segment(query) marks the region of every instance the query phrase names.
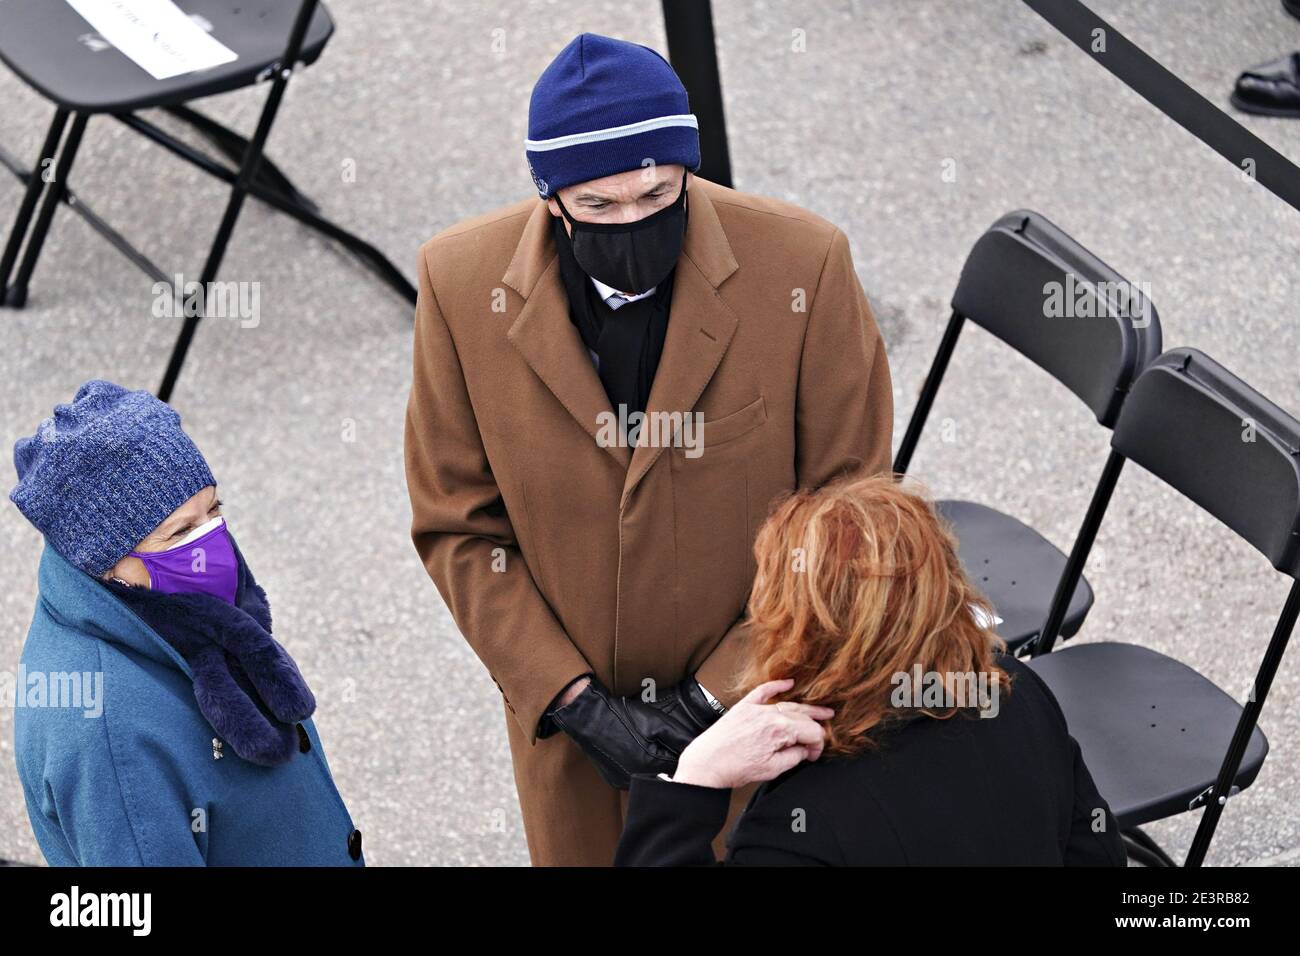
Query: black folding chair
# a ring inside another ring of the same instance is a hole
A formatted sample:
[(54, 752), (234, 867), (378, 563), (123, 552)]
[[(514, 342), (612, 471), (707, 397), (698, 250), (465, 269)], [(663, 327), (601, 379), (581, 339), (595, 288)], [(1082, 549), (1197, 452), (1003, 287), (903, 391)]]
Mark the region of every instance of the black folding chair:
[[(0, 261), (0, 303), (18, 308), (26, 303), (29, 285), (57, 205), (63, 201), (155, 281), (171, 286), (172, 279), (68, 189), (67, 181), (90, 115), (107, 114), (231, 186), (231, 194), (199, 280), (204, 292), (216, 278), (245, 197), (250, 194), (344, 245), (383, 280), (413, 303), (416, 295), (413, 286), (378, 249), (321, 216), (315, 203), (301, 194), (263, 152), (294, 65), (315, 63), (333, 32), (333, 21), (319, 0), (175, 0), (179, 9), (209, 25), (213, 36), (238, 55), (233, 62), (160, 81), (94, 33), (90, 25), (68, 3), (51, 0), (5, 0), (0, 3), (0, 60), (57, 108), (36, 164), (29, 171), (1, 149), (0, 160), (27, 185)], [(269, 78), (272, 87), (250, 141), (187, 106), (193, 100), (246, 87)], [(196, 131), (239, 168), (233, 169), (138, 116), (138, 110), (161, 107)], [(187, 313), (159, 390), (159, 398), (168, 401), (206, 302)]]
[[(1023, 210), (1004, 215), (977, 241), (965, 263), (952, 303), (953, 311), (894, 462), (894, 472), (906, 472), (965, 321), (975, 322), (1048, 372), (1089, 406), (1102, 426), (1112, 428), (1131, 383), (1161, 348), (1160, 324), (1155, 308), (1138, 290), (1039, 213)], [(936, 506), (952, 525), (959, 540), (961, 562), (1003, 619), (996, 629), (1011, 649), (1026, 653), (1045, 619), (1066, 564), (1066, 556), (1041, 534), (1014, 517), (977, 502), (942, 499)], [(1094, 600), (1091, 586), (1080, 576), (1060, 626), (1062, 637), (1077, 633)], [(1050, 315), (1051, 295), (1067, 315)]]
[[(1227, 799), (1255, 781), (1269, 746), (1256, 724), (1300, 610), (1300, 423), (1200, 351), (1178, 347), (1154, 360), (1133, 387), (1112, 435), (1110, 453), (1030, 664), (1052, 687), (1099, 789), (1119, 821), (1133, 858), (1150, 865), (1174, 865), (1172, 859), (1138, 828), (1141, 824), (1205, 807), (1185, 865), (1201, 865)], [(1125, 460), (1132, 459), (1199, 505), (1263, 553), (1277, 570), (1294, 579), (1244, 708), (1198, 672), (1162, 654), (1130, 643), (1082, 644), (1051, 652), (1060, 627), (1068, 590), (1080, 575)]]

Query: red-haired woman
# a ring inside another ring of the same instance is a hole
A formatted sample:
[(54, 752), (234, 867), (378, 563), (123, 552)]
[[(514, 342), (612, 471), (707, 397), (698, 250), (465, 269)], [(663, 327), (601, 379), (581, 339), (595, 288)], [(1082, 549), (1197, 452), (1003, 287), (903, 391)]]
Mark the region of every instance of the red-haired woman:
[(888, 475), (848, 479), (785, 499), (760, 530), (755, 545), (758, 569), (749, 605), (754, 644), (751, 664), (739, 683), (750, 693), (684, 751), (673, 776), (633, 776), (627, 822), (615, 862), (621, 865), (714, 864), (710, 843), (725, 821), (730, 788), (764, 780), (727, 840), (727, 865), (949, 865), (1124, 865), (1125, 856), (1117, 823), (1095, 786), (1057, 703), (1037, 674), (1009, 655), (989, 626), (994, 611), (969, 581), (958, 560), (954, 539), (925, 498)]

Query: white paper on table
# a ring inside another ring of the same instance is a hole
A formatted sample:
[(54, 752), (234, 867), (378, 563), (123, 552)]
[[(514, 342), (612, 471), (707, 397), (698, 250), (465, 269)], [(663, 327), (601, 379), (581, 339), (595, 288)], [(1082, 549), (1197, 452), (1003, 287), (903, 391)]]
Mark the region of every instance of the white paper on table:
[(162, 80), (232, 62), (238, 58), (236, 53), (211, 36), (170, 0), (66, 0), (103, 38), (156, 79)]

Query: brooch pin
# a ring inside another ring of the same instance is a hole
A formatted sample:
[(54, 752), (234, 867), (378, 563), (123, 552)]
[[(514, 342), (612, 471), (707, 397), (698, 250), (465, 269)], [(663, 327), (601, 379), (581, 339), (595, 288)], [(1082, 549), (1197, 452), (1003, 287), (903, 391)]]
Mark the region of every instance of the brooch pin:
[(223, 742), (217, 738), (212, 738), (212, 752), (214, 761), (222, 759), (224, 755), (223, 750)]

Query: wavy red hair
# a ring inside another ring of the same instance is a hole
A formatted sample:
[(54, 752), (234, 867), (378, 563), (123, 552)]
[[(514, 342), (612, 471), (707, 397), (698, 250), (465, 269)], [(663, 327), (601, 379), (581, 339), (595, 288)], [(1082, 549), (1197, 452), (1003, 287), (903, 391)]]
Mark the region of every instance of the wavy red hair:
[[(755, 545), (757, 572), (748, 606), (752, 643), (750, 663), (738, 682), (743, 691), (777, 678), (794, 678), (794, 687), (779, 697), (834, 708), (836, 716), (827, 723), (826, 755), (846, 755), (879, 745), (878, 737), (892, 720), (904, 716), (891, 701), (897, 674), (912, 673), (918, 663), (924, 672), (943, 675), (982, 674), (1004, 695), (1009, 689), (1009, 677), (993, 658), (1006, 644), (990, 629), (980, 625), (977, 614), (992, 622), (994, 609), (969, 580), (958, 559), (955, 537), (919, 487), (911, 491), (900, 476), (883, 474), (841, 479), (818, 490), (794, 493), (780, 502), (758, 533)], [(951, 717), (959, 708), (908, 709), (907, 716)]]

